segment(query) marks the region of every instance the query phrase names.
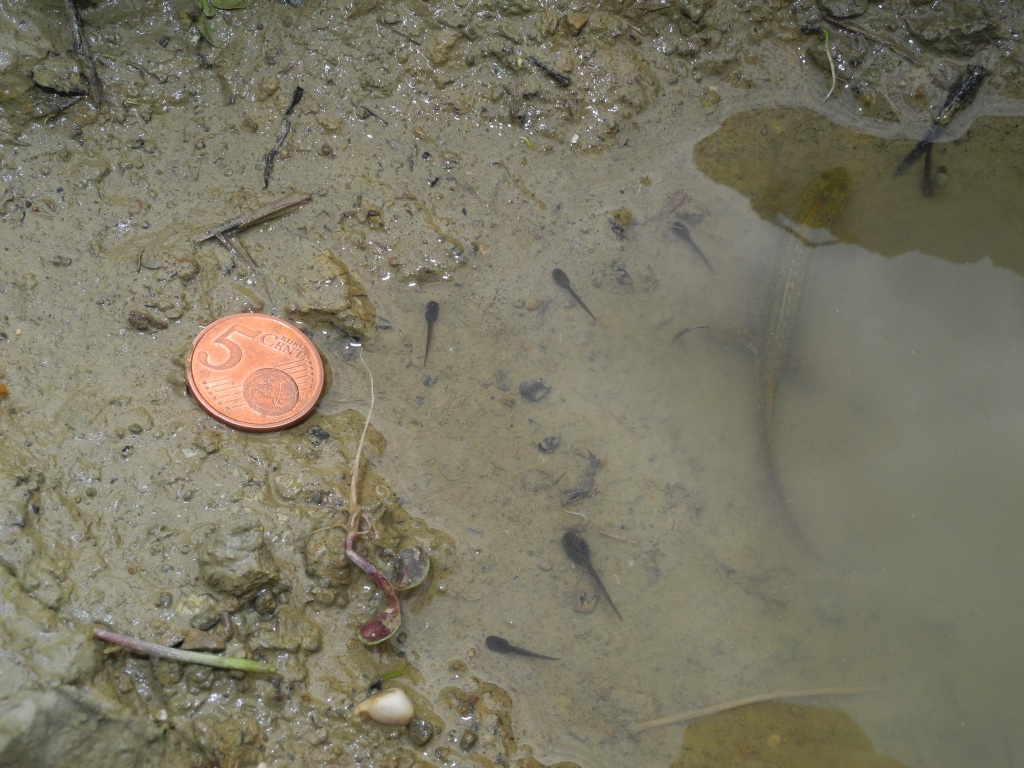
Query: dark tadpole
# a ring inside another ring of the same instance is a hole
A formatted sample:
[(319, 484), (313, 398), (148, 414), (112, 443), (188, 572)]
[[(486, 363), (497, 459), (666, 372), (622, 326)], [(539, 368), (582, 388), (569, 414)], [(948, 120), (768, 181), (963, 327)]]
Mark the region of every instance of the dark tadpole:
[(496, 636), (488, 636), (485, 641), (486, 647), (493, 652), (504, 654), (516, 654), (538, 659), (549, 660), (557, 660), (557, 657), (552, 657), (536, 653), (513, 645), (503, 638)]
[(587, 306), (575, 291), (567, 275), (563, 270), (557, 268), (552, 271), (552, 276), (555, 284), (567, 291), (571, 296), (587, 313), (596, 324), (597, 319), (595, 315), (591, 312)]
[(427, 325), (427, 329), (425, 349), (423, 361), (423, 365), (425, 368), (431, 345), (434, 325), (438, 318), (439, 314), (439, 304), (435, 301), (429, 301), (426, 307), (425, 314), (425, 318)]
[(562, 538), (563, 549), (570, 561), (586, 570), (591, 578), (617, 615), (623, 621), (622, 617), (610, 596), (592, 563), (591, 552), (588, 544), (579, 533), (570, 530), (565, 533)]
[(697, 245), (692, 238), (686, 226), (680, 221), (675, 221), (672, 225), (672, 230), (675, 235), (689, 245), (689, 246), (702, 260), (708, 268), (711, 273), (715, 276), (715, 271), (707, 258), (701, 249)]

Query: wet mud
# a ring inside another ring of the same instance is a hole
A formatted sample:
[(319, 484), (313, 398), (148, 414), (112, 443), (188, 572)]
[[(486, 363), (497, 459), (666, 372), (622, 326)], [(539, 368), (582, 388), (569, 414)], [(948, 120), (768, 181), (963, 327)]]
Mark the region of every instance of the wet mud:
[[(890, 255), (916, 248), (970, 263), (948, 217), (932, 230), (913, 181), (895, 187), (888, 170), (926, 130), (952, 81), (972, 62), (991, 68), (985, 88), (936, 149), (949, 178), (939, 203), (985, 225), (970, 251), (1019, 272), (1020, 151), (1021, 13), (1009, 3), (615, 3), (575, 4), (513, 0), (442, 4), (347, 2), (130, 2), (36, 3), (0, 0), (0, 712), (0, 765), (208, 766), (361, 765), (668, 765), (679, 750), (679, 734), (639, 740), (625, 726), (677, 707), (675, 678), (719, 690), (746, 668), (779, 669), (797, 660), (809, 676), (833, 671), (832, 650), (789, 628), (810, 617), (841, 643), (839, 598), (817, 573), (805, 583), (799, 547), (760, 505), (768, 478), (758, 453), (749, 399), (718, 350), (679, 329), (698, 323), (731, 324), (767, 266), (737, 258), (727, 236), (741, 231), (746, 251), (826, 160), (878, 172), (851, 194), (852, 218), (837, 221), (834, 237)], [(213, 421), (188, 396), (185, 365), (193, 336), (218, 316), (264, 311), (298, 324), (319, 348), (328, 374), (324, 397), (310, 419), (284, 432), (248, 435)], [(386, 568), (406, 546), (421, 546), (432, 562), (427, 582), (401, 597), (404, 626), (387, 644), (361, 645), (357, 627), (382, 608), (380, 591), (345, 556), (348, 486), (371, 395), (360, 353), (377, 381), (359, 495), (372, 529), (359, 543), (364, 556)], [(173, 646), (201, 633), (216, 648), (273, 664), (274, 674), (241, 673), (147, 658), (97, 643), (94, 626)], [(201, 233), (289, 194), (309, 194), (310, 203), (240, 234), (253, 263)], [(561, 556), (559, 541), (567, 529), (586, 529), (617, 611), (602, 610), (589, 577)], [(406, 690), (416, 709), (409, 726), (379, 725), (354, 712), (375, 684)], [(883, 235), (863, 223), (903, 199), (919, 224)], [(487, 656), (485, 637), (504, 634), (559, 660)], [(743, 635), (775, 638), (756, 651), (720, 628), (742, 613)], [(987, 206), (972, 192), (995, 179), (1015, 191)], [(565, 270), (587, 310), (552, 282), (552, 270)], [(942, 753), (942, 745), (912, 743), (900, 760)], [(686, 663), (666, 673), (655, 660), (682, 648)], [(722, 385), (702, 384), (695, 371), (723, 373)], [(672, 235), (677, 220), (700, 250)]]

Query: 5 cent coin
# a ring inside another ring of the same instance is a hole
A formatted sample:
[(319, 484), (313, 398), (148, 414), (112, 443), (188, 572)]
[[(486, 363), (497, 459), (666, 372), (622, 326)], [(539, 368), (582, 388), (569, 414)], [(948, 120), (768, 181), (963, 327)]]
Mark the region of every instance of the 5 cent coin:
[(323, 364), (315, 346), (297, 327), (276, 317), (252, 312), (221, 317), (201, 331), (193, 341), (187, 376), (189, 390), (200, 406), (212, 417), (236, 429), (258, 432), (280, 430), (296, 424), (313, 410), (322, 392), (324, 380)]

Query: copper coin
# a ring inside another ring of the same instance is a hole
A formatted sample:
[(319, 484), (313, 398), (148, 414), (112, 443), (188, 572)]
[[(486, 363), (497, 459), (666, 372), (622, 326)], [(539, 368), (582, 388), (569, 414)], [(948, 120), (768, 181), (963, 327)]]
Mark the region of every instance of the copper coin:
[(322, 391), (324, 382), (323, 364), (315, 346), (297, 327), (276, 317), (262, 314), (244, 313), (220, 318), (201, 331), (193, 342), (187, 377), (189, 390), (200, 406), (215, 419), (240, 430), (260, 432), (284, 429), (302, 420), (313, 410)]

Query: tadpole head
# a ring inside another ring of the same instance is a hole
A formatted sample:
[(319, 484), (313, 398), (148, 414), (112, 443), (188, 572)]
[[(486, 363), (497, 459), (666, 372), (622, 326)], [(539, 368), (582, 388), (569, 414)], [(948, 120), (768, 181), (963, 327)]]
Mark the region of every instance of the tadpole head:
[(588, 544), (579, 533), (573, 530), (569, 530), (563, 535), (562, 540), (563, 549), (570, 561), (578, 565), (586, 566), (590, 561), (591, 552)]

